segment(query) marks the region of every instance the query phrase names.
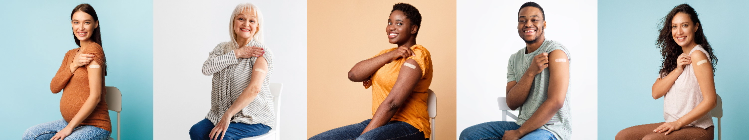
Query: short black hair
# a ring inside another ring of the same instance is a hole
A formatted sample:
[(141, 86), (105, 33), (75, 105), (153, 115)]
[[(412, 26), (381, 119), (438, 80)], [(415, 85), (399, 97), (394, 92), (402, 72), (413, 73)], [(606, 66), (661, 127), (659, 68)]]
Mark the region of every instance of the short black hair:
[(393, 9), (391, 11), (391, 15), (392, 13), (392, 12), (398, 10), (403, 12), (406, 17), (410, 20), (412, 24), (418, 26), (417, 33), (415, 34), (418, 34), (418, 30), (420, 29), (421, 25), (422, 17), (418, 9), (411, 5), (407, 3), (398, 3), (394, 5), (393, 4)]
[(521, 10), (526, 7), (535, 7), (539, 9), (540, 9), (541, 13), (542, 11), (542, 16), (545, 21), (545, 14), (543, 8), (538, 4), (534, 2), (527, 2), (523, 4), (520, 8), (518, 12), (518, 16), (520, 11)]

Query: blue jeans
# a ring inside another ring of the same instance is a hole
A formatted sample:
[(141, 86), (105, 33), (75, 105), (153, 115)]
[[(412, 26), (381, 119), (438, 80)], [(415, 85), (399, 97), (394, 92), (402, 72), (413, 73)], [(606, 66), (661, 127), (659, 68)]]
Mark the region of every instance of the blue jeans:
[(419, 130), (411, 125), (407, 123), (399, 121), (392, 121), (382, 126), (376, 128), (367, 132), (368, 133), (361, 134), (370, 122), (371, 118), (360, 123), (350, 125), (341, 127), (324, 132), (316, 135), (310, 138), (309, 140), (375, 140), (425, 140), (425, 134)]
[[(63, 119), (54, 121), (40, 124), (39, 124), (27, 129), (24, 134), (22, 140), (49, 140), (59, 131), (66, 127), (69, 124)], [(70, 140), (77, 140), (81, 139), (92, 140), (106, 140), (110, 136), (110, 132), (100, 128), (94, 126), (88, 125), (82, 125), (75, 128), (70, 135), (63, 139)]]
[[(243, 138), (257, 136), (268, 133), (272, 129), (268, 126), (263, 124), (255, 124), (235, 123), (231, 122), (222, 140), (239, 140)], [(199, 122), (192, 126), (189, 132), (191, 140), (210, 140), (209, 134), (215, 126), (211, 121), (207, 119), (203, 119), (203, 120)]]
[[(462, 131), (460, 135), (460, 140), (481, 140), (498, 139), (502, 139), (506, 130), (516, 130), (521, 127), (514, 122), (504, 121), (496, 121), (492, 122), (488, 122), (480, 124), (475, 125), (467, 128)], [(556, 137), (550, 132), (546, 130), (541, 129), (537, 129), (523, 136), (520, 140), (556, 140)]]

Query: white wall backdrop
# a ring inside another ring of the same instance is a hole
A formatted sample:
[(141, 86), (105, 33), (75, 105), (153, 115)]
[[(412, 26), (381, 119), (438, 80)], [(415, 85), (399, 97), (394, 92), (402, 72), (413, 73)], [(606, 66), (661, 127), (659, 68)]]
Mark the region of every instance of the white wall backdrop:
[[(505, 97), (507, 63), (510, 55), (526, 46), (517, 33), (517, 14), (520, 7), (527, 0), (506, 1), (461, 0), (457, 2), (457, 123), (457, 134), (467, 127), (484, 122), (501, 120), (501, 113), (498, 108), (497, 97)], [(539, 0), (535, 1), (544, 8), (547, 23), (546, 34), (546, 39), (559, 41), (570, 50), (571, 61), (570, 98), (572, 115), (573, 139), (597, 139), (597, 0), (560, 1)]]
[(209, 110), (210, 106), (211, 76), (204, 76), (201, 72), (202, 63), (206, 60), (210, 51), (220, 42), (230, 41), (229, 32), (229, 19), (236, 5), (240, 3), (250, 2), (258, 6), (264, 16), (265, 34), (265, 44), (274, 52), (274, 70), (271, 82), (284, 84), (282, 103), (281, 139), (306, 139), (306, 86), (306, 50), (307, 35), (306, 0), (241, 1), (237, 0), (221, 1), (198, 0), (188, 1), (175, 1), (155, 0), (153, 21), (154, 51), (153, 55), (154, 105), (154, 139), (189, 139), (189, 130), (192, 125), (203, 119)]

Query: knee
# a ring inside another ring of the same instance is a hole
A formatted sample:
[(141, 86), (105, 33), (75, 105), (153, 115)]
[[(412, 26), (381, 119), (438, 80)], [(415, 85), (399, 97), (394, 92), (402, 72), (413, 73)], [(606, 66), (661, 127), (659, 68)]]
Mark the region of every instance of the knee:
[(618, 132), (616, 136), (615, 135), (615, 140), (624, 140), (635, 139), (639, 139), (637, 138), (632, 138), (631, 133), (629, 129), (630, 128), (625, 128), (627, 129), (624, 129)]
[(470, 140), (479, 139), (477, 136), (478, 131), (480, 131), (481, 130), (483, 126), (480, 126), (483, 124), (479, 124), (477, 125), (471, 126), (467, 128), (462, 131), (461, 132), (459, 136), (459, 140)]
[(25, 131), (23, 135), (22, 140), (33, 140), (38, 136), (40, 132), (38, 131), (36, 127), (38, 126), (34, 126), (32, 127), (31, 127), (26, 130)]
[(208, 133), (209, 133), (211, 128), (206, 128), (205, 126), (198, 124), (196, 124), (192, 126), (189, 131), (189, 134), (191, 138), (207, 138)]

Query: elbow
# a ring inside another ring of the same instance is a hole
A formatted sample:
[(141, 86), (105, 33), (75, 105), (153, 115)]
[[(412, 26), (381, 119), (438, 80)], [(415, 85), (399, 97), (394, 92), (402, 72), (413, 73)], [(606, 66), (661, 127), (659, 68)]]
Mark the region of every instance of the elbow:
[(564, 100), (559, 101), (557, 100), (556, 100), (552, 102), (551, 105), (552, 109), (557, 111), (561, 109), (564, 105)]
[(363, 79), (356, 75), (353, 71), (349, 71), (348, 74), (348, 79), (353, 82), (358, 82), (363, 81)]
[(387, 108), (385, 108), (387, 112), (391, 112), (393, 113), (398, 111), (402, 105), (401, 103), (398, 103), (394, 101), (387, 101), (389, 102), (384, 102), (386, 106), (385, 107)]

